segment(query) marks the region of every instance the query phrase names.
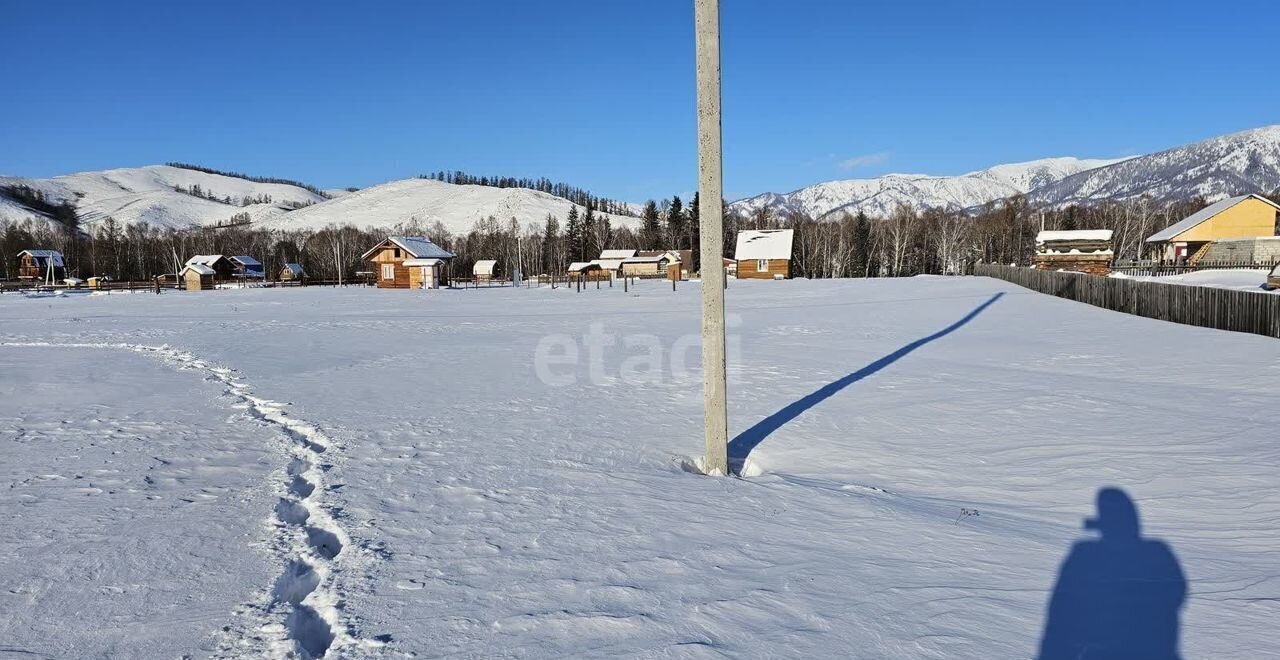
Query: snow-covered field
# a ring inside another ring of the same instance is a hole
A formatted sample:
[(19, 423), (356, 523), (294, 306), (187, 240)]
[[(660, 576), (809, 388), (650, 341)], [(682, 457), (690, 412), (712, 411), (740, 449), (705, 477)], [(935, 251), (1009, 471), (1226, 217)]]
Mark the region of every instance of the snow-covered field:
[(1271, 628), (1280, 615), (1280, 470), (1279, 341), (1118, 315), (979, 277), (730, 283), (730, 424), (735, 455), (751, 449), (745, 478), (707, 478), (681, 469), (702, 445), (696, 284), (642, 283), (637, 289), (410, 291), (312, 288), (0, 299), (0, 657), (256, 657), (327, 651), (326, 657), (673, 657), (1035, 658), (1051, 589), (1100, 488), (1120, 486), (1137, 501), (1145, 534), (1165, 540), (1176, 555), (1189, 590), (1179, 633), (1185, 658), (1261, 658), (1277, 651)]
[[(1263, 269), (1253, 270), (1205, 270), (1170, 276), (1136, 276), (1115, 274), (1111, 276), (1163, 283), (1254, 291), (1268, 291), (1264, 287), (1270, 271)], [(1271, 293), (1280, 294), (1280, 290), (1270, 290)]]

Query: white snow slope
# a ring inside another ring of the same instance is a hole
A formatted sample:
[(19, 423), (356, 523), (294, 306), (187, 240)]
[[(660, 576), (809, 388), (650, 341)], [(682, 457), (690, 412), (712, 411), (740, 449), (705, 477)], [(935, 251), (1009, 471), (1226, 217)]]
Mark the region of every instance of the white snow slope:
[[(286, 211), (285, 203), (315, 203), (325, 200), (323, 196), (293, 185), (255, 182), (249, 180), (163, 165), (71, 174), (47, 179), (0, 176), (0, 186), (23, 185), (42, 191), (51, 202), (65, 201), (76, 205), (84, 225), (90, 227), (110, 216), (123, 226), (144, 222), (154, 226), (179, 228), (228, 222), (233, 215), (246, 212), (257, 222)], [(0, 199), (0, 218), (19, 221), (36, 216), (9, 201)], [(175, 185), (187, 189), (197, 186), (221, 199), (231, 197), (233, 203), (229, 204), (175, 191)], [(246, 197), (259, 198), (270, 195), (271, 203), (240, 205)]]
[(1280, 296), (1280, 289), (1270, 290), (1264, 288), (1270, 271), (1266, 269), (1250, 269), (1248, 270), (1204, 270), (1169, 276), (1137, 276), (1114, 273), (1110, 277), (1144, 280), (1164, 283), (1253, 291), (1266, 291)]
[[(500, 188), (477, 185), (459, 185), (427, 179), (414, 178), (389, 182), (352, 192), (327, 202), (272, 218), (263, 224), (267, 227), (288, 230), (317, 230), (333, 225), (351, 225), (362, 228), (390, 229), (416, 220), (425, 227), (440, 221), (451, 234), (467, 234), (478, 221), (493, 217), (504, 228), (514, 216), (522, 229), (529, 223), (542, 223), (548, 214), (555, 215), (563, 224), (571, 207), (581, 215), (586, 209), (560, 197), (524, 188)], [(638, 226), (638, 219), (628, 216), (609, 216), (614, 226)]]
[[(1071, 543), (1094, 535), (1080, 528), (1102, 486), (1124, 487), (1137, 502), (1146, 535), (1167, 542), (1188, 581), (1179, 637), (1185, 658), (1253, 659), (1274, 653), (1273, 623), (1280, 617), (1280, 454), (1275, 451), (1280, 342), (1122, 315), (980, 278), (913, 278), (904, 280), (736, 282), (728, 289), (730, 434), (755, 441), (745, 478), (703, 478), (680, 469), (702, 444), (697, 284), (642, 283), (632, 290), (494, 289), (438, 292), (311, 288), (41, 298), (0, 294), (0, 527), (0, 636), (4, 650), (25, 657), (283, 657), (291, 651), (333, 657), (671, 657), (1035, 658), (1050, 593)], [(1171, 369), (1168, 355), (1196, 354)]]
[(809, 186), (783, 195), (768, 193), (732, 203), (731, 210), (748, 216), (763, 207), (771, 207), (775, 213), (799, 212), (817, 218), (843, 212), (854, 214), (862, 212), (874, 217), (886, 217), (901, 203), (917, 208), (967, 209), (1029, 191), (1072, 174), (1111, 164), (1117, 160), (1085, 160), (1067, 157), (1046, 159), (998, 166), (957, 176), (938, 176), (903, 174), (891, 174), (875, 178), (832, 181)]

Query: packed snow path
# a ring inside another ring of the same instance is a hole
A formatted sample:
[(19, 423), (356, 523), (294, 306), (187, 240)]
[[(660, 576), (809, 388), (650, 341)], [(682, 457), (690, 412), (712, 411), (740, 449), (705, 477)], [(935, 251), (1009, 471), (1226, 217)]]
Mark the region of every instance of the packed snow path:
[[(1103, 487), (1123, 487), (1136, 501), (1145, 534), (1168, 543), (1190, 589), (1178, 630), (1184, 657), (1256, 658), (1274, 650), (1268, 629), (1280, 615), (1280, 500), (1275, 383), (1280, 382), (1280, 342), (1115, 314), (980, 278), (914, 278), (909, 280), (730, 283), (730, 434), (751, 445), (746, 479), (704, 479), (681, 470), (702, 444), (696, 283), (642, 283), (637, 289), (413, 291), (296, 289), (31, 300), (0, 295), (0, 341), (164, 344), (236, 370), (233, 380), (252, 384), (252, 396), (292, 402), (288, 413), (341, 445), (319, 455), (296, 441), (288, 449), (323, 465), (320, 506), (344, 533), (342, 553), (324, 565), (308, 547), (286, 546), (330, 571), (306, 600), (323, 617), (317, 593), (338, 594), (341, 624), (326, 657), (733, 657), (1034, 658), (1057, 573)], [(253, 640), (236, 622), (287, 610), (289, 584), (231, 621), (231, 640)], [(302, 512), (271, 500), (259, 511), (287, 538)], [(70, 392), (94, 387), (72, 369), (84, 352), (45, 357), (69, 365), (60, 385)]]
[[(122, 350), (156, 357), (181, 370), (197, 370), (225, 386), (225, 392), (234, 399), (233, 406), (246, 410), (252, 417), (280, 430), (292, 443), (286, 469), (285, 490), (274, 507), (278, 537), (275, 544), (286, 561), (283, 572), (275, 579), (265, 606), (261, 610), (258, 633), (239, 640), (229, 635), (220, 641), (223, 651), (233, 656), (268, 653), (278, 657), (322, 658), (333, 647), (361, 646), (374, 649), (382, 645), (375, 640), (361, 643), (351, 637), (339, 619), (340, 599), (329, 584), (332, 565), (343, 553), (350, 540), (320, 503), (325, 490), (321, 458), (334, 444), (319, 428), (286, 414), (287, 405), (254, 396), (249, 386), (236, 378), (234, 370), (217, 367), (186, 352), (167, 347), (122, 343), (88, 343), (2, 342), (0, 348), (36, 348), (61, 351), (85, 349)], [(271, 622), (277, 606), (288, 607), (283, 624)]]

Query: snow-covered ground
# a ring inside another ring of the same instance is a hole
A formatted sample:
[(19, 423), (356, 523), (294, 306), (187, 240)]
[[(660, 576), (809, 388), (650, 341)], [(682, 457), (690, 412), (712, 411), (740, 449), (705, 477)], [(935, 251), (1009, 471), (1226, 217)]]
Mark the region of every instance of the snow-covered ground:
[[(1254, 291), (1268, 291), (1264, 287), (1270, 271), (1263, 269), (1255, 270), (1202, 270), (1179, 275), (1159, 276), (1140, 276), (1113, 274), (1112, 277), (1118, 277), (1163, 283)], [(1280, 294), (1280, 290), (1270, 290), (1271, 293)]]
[(292, 645), (334, 657), (690, 657), (1035, 658), (1052, 587), (1100, 487), (1123, 487), (1137, 501), (1146, 533), (1170, 544), (1189, 585), (1179, 633), (1186, 658), (1260, 658), (1276, 651), (1271, 629), (1280, 614), (1280, 454), (1275, 449), (1280, 342), (1115, 314), (980, 277), (730, 283), (730, 425), (735, 455), (751, 449), (745, 478), (704, 478), (681, 469), (702, 445), (696, 284), (641, 283), (637, 289), (409, 291), (316, 288), (0, 299), (0, 525), (0, 652), (66, 657), (279, 656)]

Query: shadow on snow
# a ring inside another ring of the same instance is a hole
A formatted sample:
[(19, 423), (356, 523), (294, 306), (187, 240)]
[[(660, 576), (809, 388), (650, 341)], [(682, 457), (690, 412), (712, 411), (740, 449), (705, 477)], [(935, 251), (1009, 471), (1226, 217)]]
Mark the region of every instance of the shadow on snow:
[(995, 294), (957, 321), (935, 333), (916, 340), (841, 378), (828, 384), (790, 404), (737, 435), (729, 444), (728, 453), (732, 471), (739, 474), (748, 455), (771, 434), (806, 411), (851, 385), (876, 373), (925, 345), (948, 335), (966, 325), (1006, 294), (1001, 292)]

